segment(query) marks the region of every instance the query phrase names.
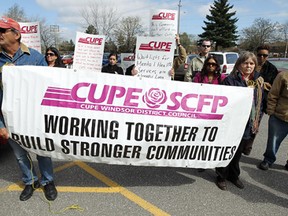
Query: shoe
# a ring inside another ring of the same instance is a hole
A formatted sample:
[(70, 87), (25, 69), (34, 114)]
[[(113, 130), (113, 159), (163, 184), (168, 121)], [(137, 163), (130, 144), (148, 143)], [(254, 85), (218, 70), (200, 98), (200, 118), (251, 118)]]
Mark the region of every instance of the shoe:
[(248, 148), (244, 148), (242, 151), (243, 154), (247, 156), (250, 155), (251, 151), (252, 151), (252, 147), (246, 147)]
[(24, 189), (21, 193), (20, 195), (20, 199), (21, 201), (25, 201), (32, 197), (33, 193), (35, 189), (40, 188), (40, 184), (37, 180), (36, 182), (33, 183), (35, 184), (30, 185), (26, 185)]
[(287, 171), (288, 169), (288, 161), (287, 161), (285, 166), (284, 166)]
[(225, 179), (220, 179), (222, 178), (217, 177), (216, 184), (218, 187), (219, 188), (222, 190), (227, 190), (227, 187)]
[(245, 188), (244, 187), (244, 184), (238, 179), (236, 180), (231, 181), (231, 183), (232, 183), (237, 187), (241, 189)]
[(204, 172), (206, 170), (202, 168), (198, 168), (197, 171), (200, 172)]
[(57, 192), (56, 188), (54, 184), (54, 182), (50, 182), (44, 186), (44, 192), (46, 199), (50, 201), (54, 201), (57, 197)]
[(259, 169), (264, 170), (268, 170), (269, 169), (269, 165), (266, 161), (262, 161), (258, 166)]

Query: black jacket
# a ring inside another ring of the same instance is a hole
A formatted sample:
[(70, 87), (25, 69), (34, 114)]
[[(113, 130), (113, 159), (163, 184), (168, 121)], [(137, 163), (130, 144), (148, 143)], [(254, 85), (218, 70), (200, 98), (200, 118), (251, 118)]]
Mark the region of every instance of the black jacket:
[(117, 74), (124, 75), (123, 69), (117, 65), (112, 65), (108, 64), (104, 66), (103, 66), (101, 71), (104, 73), (108, 73)]
[[(268, 61), (266, 61), (262, 67), (260, 72), (260, 76), (263, 77), (264, 81), (270, 83), (272, 85), (274, 80), (276, 77), (278, 73), (278, 69), (271, 63)], [(263, 108), (265, 113), (266, 113), (267, 105), (268, 95), (269, 91), (265, 90), (264, 91), (264, 97)]]
[[(233, 86), (248, 87), (246, 83), (242, 78), (242, 76), (240, 72), (235, 72), (237, 73), (232, 73), (227, 76), (223, 81), (222, 84), (225, 85)], [(254, 135), (256, 134), (252, 133), (253, 122), (250, 115), (250, 117), (246, 125), (244, 133), (242, 139), (243, 139), (247, 140), (252, 138), (256, 136)], [(255, 108), (259, 102), (260, 103), (261, 103), (260, 109), (260, 113), (259, 124), (263, 115), (263, 96), (261, 101), (257, 101), (257, 88), (254, 88), (253, 104)], [(260, 73), (256, 72), (254, 72), (253, 82), (254, 81), (255, 81), (260, 77)], [(262, 90), (262, 95), (263, 93), (263, 88)], [(252, 115), (252, 111), (251, 109), (251, 113)]]

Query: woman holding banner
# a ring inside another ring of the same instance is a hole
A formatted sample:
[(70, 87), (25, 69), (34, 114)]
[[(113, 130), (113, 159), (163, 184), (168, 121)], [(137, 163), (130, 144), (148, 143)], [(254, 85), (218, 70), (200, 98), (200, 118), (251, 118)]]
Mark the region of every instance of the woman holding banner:
[(251, 151), (253, 142), (258, 131), (261, 118), (263, 114), (263, 95), (264, 81), (262, 77), (260, 77), (260, 73), (256, 72), (255, 70), (257, 66), (257, 58), (253, 53), (249, 52), (244, 52), (238, 59), (231, 73), (224, 79), (223, 84), (225, 85), (245, 87), (249, 87), (254, 89), (254, 93), (252, 105), (252, 109), (241, 140), (238, 148), (233, 158), (227, 167), (216, 168), (217, 177), (216, 184), (221, 190), (227, 190), (226, 180), (231, 181), (237, 188), (243, 189), (244, 187), (243, 183), (239, 180), (240, 170), (239, 162), (241, 158), (243, 151), (247, 153), (247, 149)]
[(211, 55), (204, 61), (204, 64), (202, 70), (199, 72), (197, 72), (192, 82), (199, 83), (217, 84), (221, 84), (224, 79), (226, 78), (225, 74), (221, 74), (221, 69), (220, 65), (215, 57)]
[(54, 47), (50, 47), (46, 49), (45, 56), (46, 61), (49, 67), (64, 67), (66, 66), (62, 63), (60, 54), (58, 50)]

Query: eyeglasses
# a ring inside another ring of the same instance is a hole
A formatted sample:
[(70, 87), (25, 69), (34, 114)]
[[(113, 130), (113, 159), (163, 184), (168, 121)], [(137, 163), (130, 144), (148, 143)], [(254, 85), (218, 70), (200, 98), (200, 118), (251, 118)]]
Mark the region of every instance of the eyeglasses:
[(215, 63), (209, 63), (208, 61), (207, 66), (211, 66), (216, 67), (218, 65)]
[(4, 34), (4, 32), (5, 34), (7, 30), (8, 30), (10, 29), (0, 28), (0, 33)]
[(109, 60), (114, 60), (115, 62), (116, 58), (109, 58)]
[(55, 54), (53, 53), (46, 53), (46, 56), (55, 56)]
[(210, 45), (200, 45), (205, 48), (210, 48), (212, 46)]
[(262, 57), (267, 58), (268, 56), (268, 54), (259, 54), (261, 53), (257, 54), (258, 57)]

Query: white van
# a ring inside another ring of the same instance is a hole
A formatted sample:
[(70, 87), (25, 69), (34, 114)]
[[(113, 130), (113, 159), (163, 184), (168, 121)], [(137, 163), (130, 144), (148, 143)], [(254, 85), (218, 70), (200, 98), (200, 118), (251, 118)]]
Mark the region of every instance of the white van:
[(229, 75), (232, 70), (239, 56), (238, 53), (234, 52), (211, 52), (208, 54), (215, 56), (219, 63), (221, 67), (221, 73), (223, 73)]

